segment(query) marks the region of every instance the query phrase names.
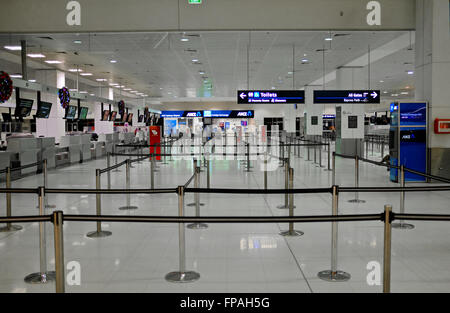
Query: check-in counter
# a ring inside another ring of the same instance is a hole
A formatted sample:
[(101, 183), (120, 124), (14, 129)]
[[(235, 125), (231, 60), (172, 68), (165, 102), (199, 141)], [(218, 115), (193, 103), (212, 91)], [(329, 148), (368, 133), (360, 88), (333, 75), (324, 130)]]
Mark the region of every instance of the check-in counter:
[[(38, 149), (37, 139), (33, 137), (11, 137), (7, 139), (7, 151), (12, 153), (10, 161), (13, 167), (26, 165), (38, 162), (38, 156), (40, 149)], [(36, 173), (37, 169), (36, 167), (31, 167), (18, 171), (14, 171), (13, 178), (19, 176), (22, 174)]]
[(82, 163), (83, 162), (91, 159), (91, 141), (90, 143), (91, 135), (89, 134), (81, 134), (83, 135), (79, 135), (81, 148), (80, 151), (80, 155)]
[[(41, 138), (37, 138), (37, 144), (39, 151), (40, 149), (38, 156), (38, 160), (41, 161), (45, 159), (47, 160), (47, 168), (54, 168), (56, 165), (56, 157), (55, 138), (53, 137), (39, 137)], [(39, 168), (42, 169), (42, 163)]]
[(58, 147), (56, 148), (55, 149), (55, 165), (56, 167), (70, 164), (69, 153), (69, 147)]
[(93, 158), (97, 159), (102, 157), (103, 155), (103, 147), (105, 143), (106, 142), (100, 141), (94, 141), (92, 142), (91, 143), (91, 158)]
[(72, 136), (62, 136), (60, 139), (60, 146), (61, 148), (65, 147), (69, 148), (67, 149), (69, 161), (70, 165), (71, 164), (80, 162), (81, 151), (80, 136), (74, 135)]
[(108, 153), (112, 153), (113, 151), (113, 134), (111, 133), (109, 134), (99, 134), (98, 141), (99, 142), (104, 142), (104, 145), (102, 151), (102, 155), (106, 155)]

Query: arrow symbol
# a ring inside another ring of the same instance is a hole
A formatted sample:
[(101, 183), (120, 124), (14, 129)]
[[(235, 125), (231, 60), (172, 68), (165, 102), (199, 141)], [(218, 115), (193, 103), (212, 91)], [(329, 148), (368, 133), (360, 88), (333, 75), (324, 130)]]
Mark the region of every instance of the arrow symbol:
[(241, 99), (244, 99), (246, 96), (246, 94), (242, 93), (240, 95)]
[(376, 98), (378, 95), (375, 91), (370, 95), (374, 98)]

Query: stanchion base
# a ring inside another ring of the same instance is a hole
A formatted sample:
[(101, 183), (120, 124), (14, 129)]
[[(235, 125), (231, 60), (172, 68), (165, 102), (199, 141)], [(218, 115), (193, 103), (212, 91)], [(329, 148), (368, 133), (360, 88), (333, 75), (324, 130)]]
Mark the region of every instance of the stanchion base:
[(18, 225), (11, 225), (8, 227), (9, 226), (5, 226), (1, 228), (0, 227), (0, 232), (7, 232), (14, 231), (18, 231), (23, 229), (23, 227)]
[(279, 235), (284, 236), (291, 236), (293, 237), (300, 236), (304, 235), (304, 232), (296, 230), (291, 231), (289, 230), (285, 231), (281, 231), (279, 234)]
[[(193, 207), (191, 206), (196, 206), (196, 203), (188, 203), (190, 204), (186, 204), (186, 206)], [(202, 203), (199, 203), (200, 206), (204, 206), (206, 204)]]
[(186, 227), (190, 229), (207, 229), (208, 227), (208, 225), (203, 223), (191, 223), (193, 224), (188, 224)]
[(357, 199), (351, 199), (353, 200), (348, 200), (349, 203), (363, 203), (367, 202), (365, 200)]
[(108, 231), (101, 230), (103, 231), (95, 231), (89, 232), (86, 236), (90, 238), (98, 238), (107, 237), (112, 235), (112, 232)]
[(56, 276), (56, 275), (55, 271), (50, 271), (45, 273), (41, 273), (39, 272), (30, 274), (25, 277), (24, 280), (26, 283), (35, 284), (41, 284), (51, 282), (55, 280)]
[(392, 228), (401, 229), (414, 229), (414, 225), (406, 223), (400, 222), (398, 223), (392, 223)]
[(185, 272), (172, 272), (168, 273), (165, 277), (166, 281), (170, 282), (181, 283), (187, 283), (196, 281), (200, 278), (200, 274), (196, 272), (192, 271), (187, 271)]
[[(287, 206), (283, 204), (284, 205), (278, 205), (277, 208), (280, 209), (289, 209), (289, 206)], [(296, 207), (294, 204), (293, 208), (295, 209)]]
[(124, 207), (119, 207), (119, 210), (135, 210), (139, 208), (136, 206), (122, 206)]
[[(49, 204), (44, 207), (50, 209), (55, 209), (56, 207), (56, 205), (51, 205)], [(36, 206), (37, 209), (39, 209), (39, 206)]]
[(347, 281), (350, 279), (351, 275), (348, 273), (341, 271), (337, 271), (333, 273), (331, 270), (325, 270), (323, 271), (322, 271), (317, 274), (319, 278), (325, 281), (332, 282), (342, 282)]

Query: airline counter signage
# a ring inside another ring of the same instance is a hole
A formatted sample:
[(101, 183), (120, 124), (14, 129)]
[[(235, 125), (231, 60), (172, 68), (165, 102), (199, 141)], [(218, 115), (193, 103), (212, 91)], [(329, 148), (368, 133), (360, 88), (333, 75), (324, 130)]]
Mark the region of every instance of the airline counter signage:
[(254, 110), (241, 110), (243, 111), (235, 110), (213, 110), (211, 111), (203, 111), (204, 117), (221, 118), (254, 118)]
[(191, 117), (203, 117), (203, 111), (162, 111), (160, 115), (160, 117), (165, 118), (172, 118)]
[(238, 104), (268, 103), (289, 104), (301, 104), (305, 103), (304, 91), (300, 90), (237, 90), (237, 100)]
[(319, 104), (334, 104), (357, 103), (369, 103), (380, 104), (380, 90), (314, 90), (313, 102)]

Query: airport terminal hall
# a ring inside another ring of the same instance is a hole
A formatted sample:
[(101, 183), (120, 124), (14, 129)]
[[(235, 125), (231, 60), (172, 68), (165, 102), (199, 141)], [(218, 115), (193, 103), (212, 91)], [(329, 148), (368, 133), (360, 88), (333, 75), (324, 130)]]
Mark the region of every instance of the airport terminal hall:
[(0, 0), (2, 16), (0, 25), (0, 293), (122, 293), (157, 294), (152, 301), (171, 304), (165, 311), (214, 312), (274, 311), (281, 298), (296, 304), (298, 293), (368, 294), (387, 293), (450, 293), (450, 95), (450, 0), (228, 0), (77, 0)]

